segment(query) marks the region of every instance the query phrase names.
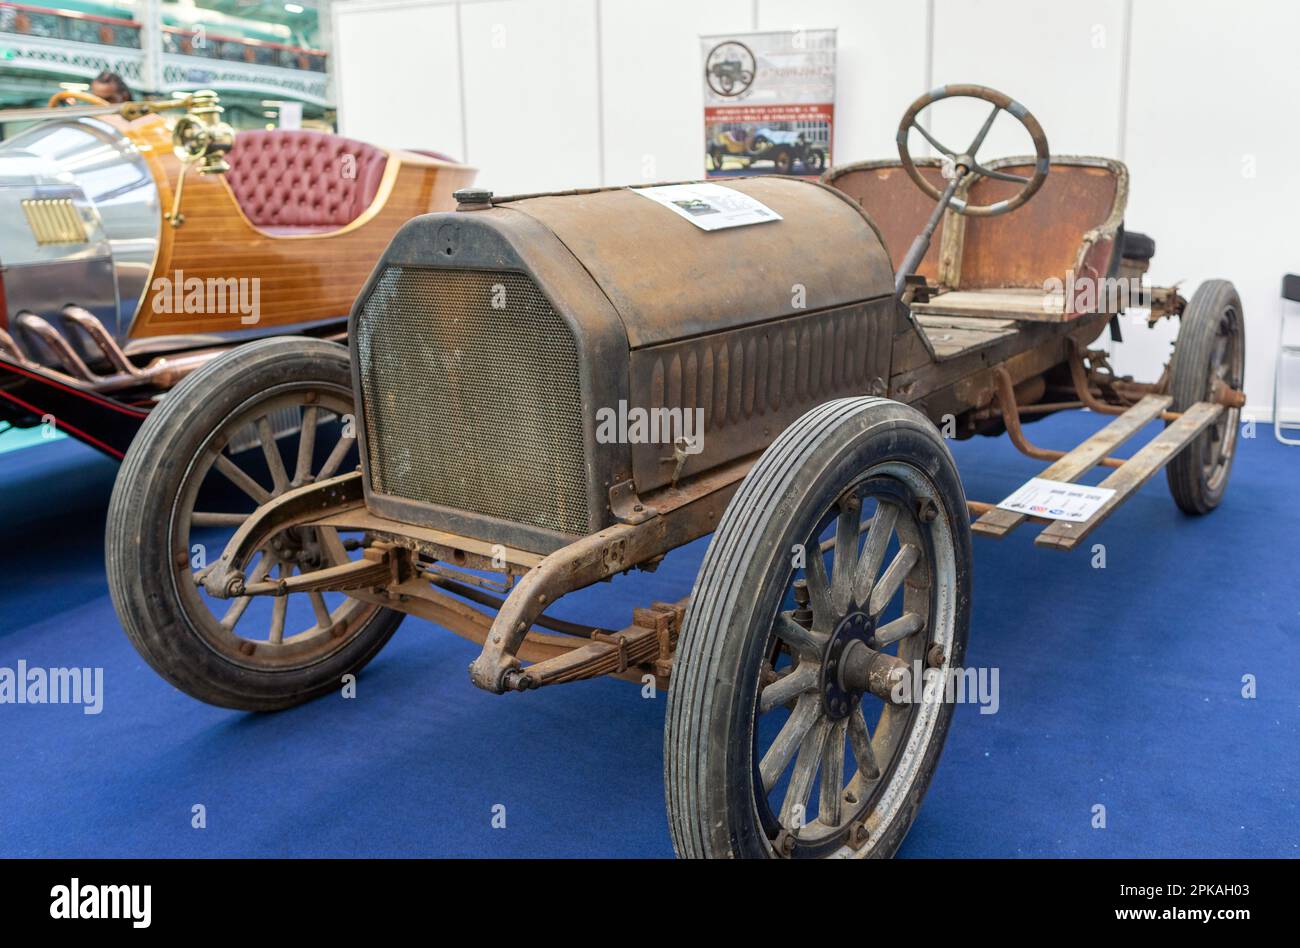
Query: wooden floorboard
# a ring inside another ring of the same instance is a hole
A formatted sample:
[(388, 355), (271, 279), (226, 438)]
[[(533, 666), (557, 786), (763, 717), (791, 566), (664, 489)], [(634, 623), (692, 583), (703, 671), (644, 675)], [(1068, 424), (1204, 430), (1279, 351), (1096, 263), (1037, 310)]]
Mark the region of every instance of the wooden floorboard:
[[(1169, 396), (1148, 395), (1052, 464), (1037, 476), (1044, 479), (1066, 482), (1073, 482), (1093, 467), (1167, 408), (1172, 400)], [(972, 531), (993, 537), (1003, 537), (1026, 519), (1023, 513), (997, 508), (982, 515), (972, 526)]]
[(1070, 551), (1122, 503), (1212, 423), (1224, 409), (1222, 405), (1198, 401), (1099, 485), (1116, 491), (1087, 522), (1081, 523), (1058, 521), (1041, 532), (1035, 539), (1036, 545)]
[(1006, 289), (954, 290), (931, 298), (927, 303), (911, 303), (911, 309), (917, 316), (941, 315), (953, 317), (978, 318), (988, 317), (1024, 321), (1066, 322), (1064, 294), (1047, 294), (1038, 289)]

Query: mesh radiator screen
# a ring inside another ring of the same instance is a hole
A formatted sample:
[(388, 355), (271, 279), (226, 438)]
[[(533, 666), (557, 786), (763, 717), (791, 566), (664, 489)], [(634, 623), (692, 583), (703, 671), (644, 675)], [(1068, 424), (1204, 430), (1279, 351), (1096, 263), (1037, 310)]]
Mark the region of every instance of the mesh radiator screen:
[(575, 535), (588, 531), (587, 484), (576, 343), (568, 327), (528, 276), (516, 273), (389, 266), (364, 303), (358, 321), (356, 338), (372, 488), (379, 493)]

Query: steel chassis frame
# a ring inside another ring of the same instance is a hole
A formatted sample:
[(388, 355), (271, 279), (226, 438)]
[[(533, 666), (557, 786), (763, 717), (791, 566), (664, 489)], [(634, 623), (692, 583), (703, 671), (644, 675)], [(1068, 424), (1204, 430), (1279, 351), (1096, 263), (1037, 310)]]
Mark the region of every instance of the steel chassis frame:
[[(605, 675), (640, 681), (647, 675), (666, 685), (689, 597), (634, 610), (631, 624), (621, 629), (588, 628), (551, 617), (544, 611), (563, 595), (635, 568), (653, 569), (666, 553), (714, 530), (741, 481), (757, 458), (758, 453), (642, 497), (642, 514), (579, 539), (544, 556), (381, 516), (367, 509), (360, 470), (292, 490), (261, 507), (241, 525), (202, 583), (213, 596), (280, 595), (306, 590), (335, 591), (424, 618), (483, 646), (469, 669), (473, 684), (490, 692), (518, 691)], [(1000, 537), (1024, 520), (1049, 524), (1037, 543), (1069, 550), (1114, 508), (1228, 407), (1241, 407), (1242, 392), (1223, 390), (1184, 413), (1169, 411), (1168, 374), (1149, 384), (1120, 380), (1097, 369), (1105, 353), (1087, 351), (1072, 337), (1067, 361), (1076, 401), (1020, 406), (1015, 396), (1015, 378), (1003, 363), (989, 367), (995, 390), (993, 404), (974, 411), (1001, 420), (1014, 447), (1031, 458), (1054, 462), (1043, 474), (1071, 481), (1097, 465), (1113, 469), (1125, 488), (1117, 501), (1085, 525), (1014, 515), (987, 502), (967, 501), (975, 532)], [(315, 572), (250, 585), (244, 572), (258, 549), (280, 529), (312, 526), (364, 532), (369, 539), (362, 558)], [(1069, 452), (1041, 448), (1025, 438), (1021, 417), (1080, 407), (1115, 418), (1111, 425)], [(1156, 417), (1171, 425), (1145, 449), (1129, 460), (1109, 456), (1109, 450)], [(504, 600), (483, 591), (483, 580), (456, 567), (504, 572), (509, 583)]]

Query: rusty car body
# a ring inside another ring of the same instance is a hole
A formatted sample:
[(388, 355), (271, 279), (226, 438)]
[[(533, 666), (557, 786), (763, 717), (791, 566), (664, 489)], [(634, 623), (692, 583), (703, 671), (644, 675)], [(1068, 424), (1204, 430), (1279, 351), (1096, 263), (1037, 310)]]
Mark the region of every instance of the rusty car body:
[[(1241, 308), (1229, 283), (1211, 280), (1192, 300), (1147, 287), (1114, 305), (1044, 281), (1075, 274), (1140, 276), (1150, 255), (1121, 231), (1129, 178), (1119, 161), (1049, 156), (1045, 135), (1020, 103), (984, 87), (950, 86), (922, 96), (899, 125), (900, 160), (833, 168), (822, 183), (777, 176), (731, 179), (726, 186), (780, 215), (780, 221), (707, 232), (626, 187), (507, 197), (462, 190), (456, 212), (418, 217), (395, 234), (351, 311), (349, 359), (323, 351), (267, 403), (227, 389), (242, 367), (209, 366), (146, 426), (118, 480), (109, 520), (108, 567), (114, 602), (133, 643), (170, 682), (204, 701), (245, 709), (283, 708), (330, 690), (377, 652), (402, 613), (423, 617), (481, 645), (469, 678), (490, 693), (522, 692), (607, 674), (670, 686), (664, 772), (674, 847), (685, 856), (887, 856), (902, 842), (936, 763), (952, 710), (898, 693), (910, 670), (946, 677), (961, 666), (970, 616), (970, 530), (997, 537), (1030, 520), (1044, 525), (1038, 544), (1068, 551), (1162, 466), (1182, 509), (1203, 514), (1223, 497), (1241, 399)], [(1100, 464), (1112, 497), (1085, 522), (1041, 518), (966, 499), (939, 427), (952, 437), (1007, 432), (1019, 449), (1051, 463), (1042, 476), (1067, 486)], [(714, 533), (691, 595), (638, 608), (622, 628), (586, 628), (553, 614), (563, 595), (633, 569), (652, 569), (675, 547)], [(1094, 344), (1125, 305), (1184, 320), (1174, 362), (1149, 384), (1115, 376)], [(908, 142), (919, 109), (954, 95), (979, 98), (994, 108), (974, 147), (940, 161), (913, 160)], [(602, 438), (597, 415), (608, 405), (703, 416), (702, 440)], [(1021, 423), (1081, 406), (1113, 419), (1071, 452), (1039, 449)], [(975, 155), (989, 124), (1007, 111), (1035, 138), (1035, 156), (980, 164)], [(310, 438), (294, 448), (269, 436), (265, 413), (297, 405)], [(235, 471), (225, 445), (243, 431), (262, 430), (263, 467)], [(1158, 418), (1168, 427), (1126, 461), (1110, 456), (1116, 446)], [(352, 409), (356, 430), (322, 443), (315, 420)], [(228, 360), (269, 365), (284, 356), (271, 342)], [(221, 555), (196, 564), (195, 543), (220, 544)], [(240, 634), (238, 623), (260, 605), (260, 631)], [(236, 488), (225, 507), (210, 482)]]

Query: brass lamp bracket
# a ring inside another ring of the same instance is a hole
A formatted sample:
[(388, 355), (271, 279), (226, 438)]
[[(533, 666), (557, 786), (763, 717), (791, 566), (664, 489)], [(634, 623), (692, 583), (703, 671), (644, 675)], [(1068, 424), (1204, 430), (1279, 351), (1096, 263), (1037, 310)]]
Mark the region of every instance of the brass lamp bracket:
[(179, 227), (185, 220), (180, 208), (186, 173), (192, 164), (200, 175), (223, 174), (230, 170), (226, 155), (233, 145), (235, 134), (232, 128), (220, 118), (225, 110), (220, 106), (217, 94), (209, 89), (192, 93), (188, 100), (188, 112), (178, 119), (173, 129), (173, 151), (182, 164), (171, 212), (166, 218), (173, 227)]
[(190, 166), (188, 159), (182, 158), (171, 210), (166, 215), (166, 219), (173, 228), (179, 227), (183, 223), (185, 218), (180, 209), (186, 175)]

